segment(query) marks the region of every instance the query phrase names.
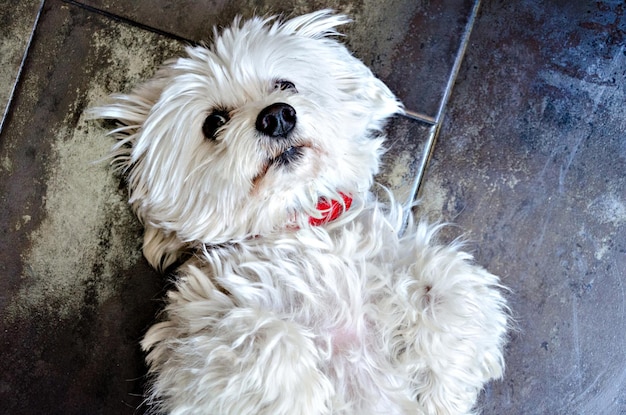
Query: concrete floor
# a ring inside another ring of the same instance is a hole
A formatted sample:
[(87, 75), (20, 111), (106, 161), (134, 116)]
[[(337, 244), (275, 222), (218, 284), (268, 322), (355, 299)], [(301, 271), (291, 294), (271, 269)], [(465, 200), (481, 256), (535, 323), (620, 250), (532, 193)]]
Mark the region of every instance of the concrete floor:
[[(166, 278), (150, 270), (140, 254), (141, 228), (126, 206), (124, 185), (99, 160), (111, 145), (99, 124), (85, 121), (82, 112), (111, 92), (124, 91), (151, 74), (161, 60), (180, 54), (183, 44), (208, 38), (212, 24), (227, 25), (236, 14), (300, 13), (327, 6), (349, 13), (356, 22), (346, 29), (348, 44), (404, 101), (408, 109), (435, 125), (400, 116), (389, 125), (388, 164), (379, 179), (405, 200), (413, 199), (426, 145), (438, 131), (438, 139), (420, 189), (417, 216), (456, 222), (446, 235), (451, 238), (464, 231), (469, 237), (478, 262), (503, 277), (518, 324), (506, 351), (508, 366), (504, 380), (489, 384), (479, 402), (484, 414), (626, 414), (626, 15), (623, 1), (483, 1), (474, 25), (470, 23), (475, 2), (461, 0), (307, 1), (292, 0), (102, 1), (26, 0), (0, 3), (0, 108), (5, 109), (0, 137), (0, 414), (140, 414), (145, 370), (138, 342), (159, 308)], [(468, 28), (473, 29), (453, 89), (446, 87)]]

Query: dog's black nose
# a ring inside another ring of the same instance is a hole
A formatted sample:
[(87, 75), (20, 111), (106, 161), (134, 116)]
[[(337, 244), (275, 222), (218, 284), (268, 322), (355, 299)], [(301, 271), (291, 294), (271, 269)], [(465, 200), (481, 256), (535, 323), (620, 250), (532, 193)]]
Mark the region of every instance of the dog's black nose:
[(271, 137), (286, 137), (288, 133), (292, 131), (296, 123), (296, 112), (293, 107), (285, 103), (275, 103), (268, 106), (261, 111), (258, 116), (255, 124), (258, 131)]

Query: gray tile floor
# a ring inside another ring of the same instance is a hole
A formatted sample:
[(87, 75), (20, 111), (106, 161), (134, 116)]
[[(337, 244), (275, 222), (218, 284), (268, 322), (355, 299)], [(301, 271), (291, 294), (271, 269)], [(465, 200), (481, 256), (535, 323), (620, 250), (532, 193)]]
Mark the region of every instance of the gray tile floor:
[[(438, 138), (422, 183), (416, 216), (456, 222), (446, 233), (451, 238), (465, 231), (478, 262), (502, 276), (519, 326), (507, 349), (508, 368), (504, 380), (489, 384), (479, 402), (485, 414), (626, 414), (626, 62), (626, 19), (623, 1), (482, 1), (475, 23), (470, 20), (477, 2), (458, 0), (404, 0), (368, 2), (354, 0), (302, 1), (291, 0), (101, 1), (26, 0), (0, 3), (0, 108), (7, 108), (0, 133), (0, 311), (0, 414), (142, 414), (143, 362), (137, 343), (157, 311), (166, 280), (151, 270), (140, 255), (141, 229), (125, 205), (125, 189), (100, 160), (110, 146), (101, 125), (85, 121), (81, 111), (111, 92), (125, 90), (151, 74), (162, 60), (179, 54), (186, 41), (195, 42), (209, 37), (211, 25), (227, 25), (236, 14), (300, 13), (327, 6), (350, 13), (355, 22), (346, 29), (348, 45), (403, 99), (408, 109), (421, 118), (436, 120), (434, 125), (399, 116), (389, 127), (387, 166), (379, 179), (405, 200), (413, 198), (426, 145), (436, 131)], [(469, 26), (471, 34), (453, 89), (446, 88)]]

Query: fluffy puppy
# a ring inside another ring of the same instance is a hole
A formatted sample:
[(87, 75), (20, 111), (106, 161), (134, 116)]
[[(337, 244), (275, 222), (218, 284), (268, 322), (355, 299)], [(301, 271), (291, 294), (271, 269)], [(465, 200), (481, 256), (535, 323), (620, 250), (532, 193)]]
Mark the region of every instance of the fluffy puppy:
[(216, 33), (212, 46), (187, 47), (187, 56), (167, 63), (150, 81), (126, 95), (113, 95), (111, 103), (91, 111), (94, 117), (119, 120), (120, 126), (110, 133), (119, 140), (113, 151), (114, 162), (127, 176), (132, 208), (145, 226), (144, 255), (159, 270), (187, 257), (177, 271), (176, 286), (168, 294), (161, 321), (149, 329), (142, 343), (152, 375), (148, 401), (155, 411), (176, 414), (469, 414), (484, 383), (503, 374), (502, 349), (507, 325), (506, 306), (496, 277), (474, 263), (456, 244), (441, 247), (432, 240), (438, 228), (424, 224), (412, 225), (402, 234), (402, 207), (392, 200), (383, 206), (369, 191), (379, 166), (384, 120), (403, 109), (389, 89), (335, 39), (336, 28), (349, 20), (326, 10), (287, 20), (253, 18)]

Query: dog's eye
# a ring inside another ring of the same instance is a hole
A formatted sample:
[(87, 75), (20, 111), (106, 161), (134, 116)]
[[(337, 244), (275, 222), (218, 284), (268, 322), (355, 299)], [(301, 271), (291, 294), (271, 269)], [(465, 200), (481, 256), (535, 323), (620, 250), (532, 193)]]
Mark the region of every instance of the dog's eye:
[(291, 90), (295, 92), (297, 92), (295, 85), (291, 82), (287, 80), (276, 80), (274, 84), (274, 89), (277, 90)]
[(229, 118), (227, 111), (217, 110), (207, 116), (203, 124), (202, 129), (205, 138), (210, 139), (215, 139), (215, 135), (218, 129), (228, 122)]

